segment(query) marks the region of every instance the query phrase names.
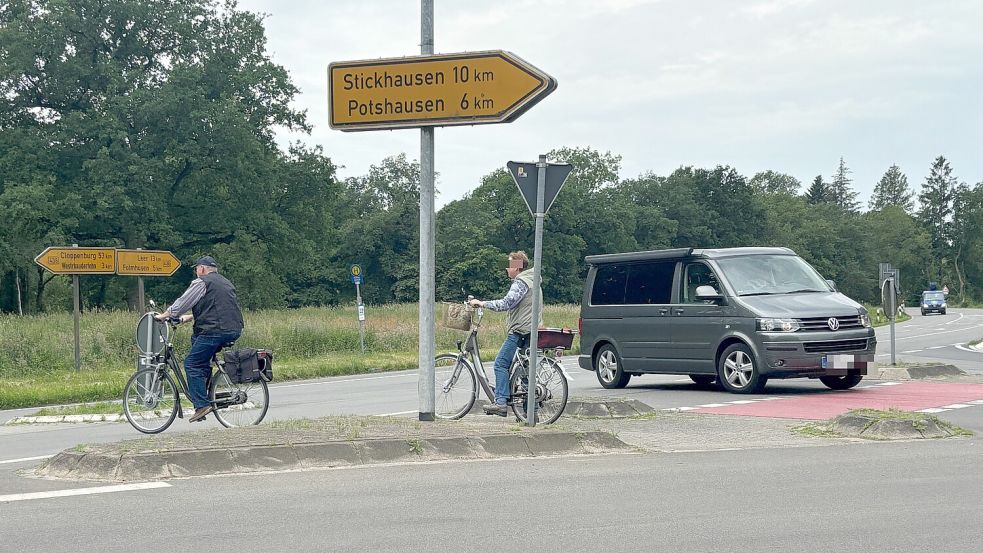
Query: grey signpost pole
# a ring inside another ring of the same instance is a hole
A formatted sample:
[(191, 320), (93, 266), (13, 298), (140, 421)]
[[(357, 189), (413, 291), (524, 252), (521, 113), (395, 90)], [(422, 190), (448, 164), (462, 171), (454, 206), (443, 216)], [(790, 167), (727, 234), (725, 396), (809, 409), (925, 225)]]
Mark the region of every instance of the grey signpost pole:
[[(80, 371), (81, 362), (80, 351), (80, 286), (78, 274), (72, 274), (73, 284), (74, 325), (74, 353), (75, 371)], [(79, 244), (73, 244), (72, 247), (77, 248)]]
[[(419, 421), (433, 421), (435, 409), (435, 374), (433, 361), (435, 352), (434, 333), (435, 286), (434, 213), (434, 127), (422, 126), (421, 131), (420, 229), (419, 334), (419, 364), (420, 368), (418, 384), (419, 400)], [(434, 0), (421, 0), (421, 55), (432, 55), (434, 46)]]
[[(141, 313), (145, 312), (145, 290), (144, 281), (142, 276), (137, 276), (137, 298), (138, 308)], [(137, 250), (141, 250), (143, 248), (137, 248)]]
[(888, 278), (889, 296), (891, 299), (891, 305), (892, 311), (890, 319), (891, 358), (891, 365), (896, 366), (896, 343), (895, 324), (898, 310), (896, 298), (897, 298), (897, 292), (895, 284), (895, 280), (893, 276)]
[(538, 324), (541, 314), (540, 303), (542, 299), (540, 294), (542, 249), (545, 203), (545, 188), (547, 168), (547, 160), (545, 155), (540, 155), (537, 164), (537, 191), (535, 215), (535, 223), (533, 293), (533, 303), (529, 350), (530, 352), (529, 359), (527, 409), (527, 425), (531, 427), (535, 426), (536, 416), (536, 399), (538, 359)]

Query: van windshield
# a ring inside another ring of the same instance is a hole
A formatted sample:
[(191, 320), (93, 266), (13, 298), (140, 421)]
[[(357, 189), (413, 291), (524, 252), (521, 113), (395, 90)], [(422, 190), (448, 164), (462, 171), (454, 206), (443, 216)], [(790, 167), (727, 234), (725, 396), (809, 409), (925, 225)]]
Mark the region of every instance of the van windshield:
[(724, 276), (738, 296), (794, 293), (827, 292), (831, 291), (830, 286), (811, 266), (798, 256), (790, 255), (750, 255), (752, 256), (729, 257), (716, 260)]
[(923, 293), (923, 300), (944, 300), (945, 298), (943, 292), (939, 291), (931, 291)]

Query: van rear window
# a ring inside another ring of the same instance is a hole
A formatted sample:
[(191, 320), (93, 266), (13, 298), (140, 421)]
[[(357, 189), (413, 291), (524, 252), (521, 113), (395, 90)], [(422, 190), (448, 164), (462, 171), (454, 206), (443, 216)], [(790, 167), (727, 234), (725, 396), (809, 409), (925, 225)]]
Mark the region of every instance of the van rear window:
[(628, 271), (626, 266), (622, 265), (603, 265), (598, 267), (594, 282), (590, 300), (592, 305), (615, 305), (624, 303), (626, 282)]
[(625, 305), (670, 304), (675, 265), (676, 261), (671, 261), (635, 263), (626, 265), (603, 265), (598, 267), (590, 299), (591, 305)]

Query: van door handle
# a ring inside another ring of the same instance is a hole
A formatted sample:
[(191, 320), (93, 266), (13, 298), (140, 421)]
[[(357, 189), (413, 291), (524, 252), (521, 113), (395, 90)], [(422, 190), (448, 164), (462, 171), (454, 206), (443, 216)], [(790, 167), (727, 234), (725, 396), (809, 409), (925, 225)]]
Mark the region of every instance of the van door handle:
[(684, 313), (684, 309), (682, 308), (678, 308), (674, 309), (674, 314), (676, 315), (680, 315)]
[(659, 310), (659, 314), (663, 316), (668, 314), (668, 308), (660, 308)]

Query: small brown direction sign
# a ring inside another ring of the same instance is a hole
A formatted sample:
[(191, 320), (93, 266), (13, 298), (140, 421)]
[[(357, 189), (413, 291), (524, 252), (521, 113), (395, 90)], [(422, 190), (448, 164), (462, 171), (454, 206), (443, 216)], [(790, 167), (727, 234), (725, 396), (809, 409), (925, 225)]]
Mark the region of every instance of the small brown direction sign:
[(555, 89), (557, 85), (555, 79), (511, 53), (497, 50), (493, 51), (331, 63), (328, 70), (330, 127), (344, 131), (352, 131), (511, 122)]
[(117, 274), (127, 276), (170, 276), (180, 267), (181, 263), (170, 251), (117, 249), (118, 260), (117, 265)]
[(112, 248), (74, 247), (49, 247), (34, 259), (36, 263), (54, 274), (114, 274), (116, 270), (116, 250)]

